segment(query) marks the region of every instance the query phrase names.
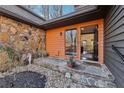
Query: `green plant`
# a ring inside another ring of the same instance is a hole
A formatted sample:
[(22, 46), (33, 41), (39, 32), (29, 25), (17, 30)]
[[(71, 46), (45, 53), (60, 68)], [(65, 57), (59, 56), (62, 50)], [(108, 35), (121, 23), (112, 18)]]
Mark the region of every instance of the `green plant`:
[(9, 63), (11, 62), (0, 63), (0, 72), (2, 72), (2, 73), (12, 69), (16, 67), (17, 66), (23, 66), (23, 63), (16, 61), (18, 62)]
[(14, 49), (9, 46), (5, 45), (1, 45), (0, 48), (0, 72), (5, 72), (17, 66), (21, 66), (24, 65), (20, 62), (18, 62), (20, 61), (16, 59), (19, 59), (20, 55), (20, 53)]
[(8, 55), (9, 59), (8, 60), (9, 62), (13, 62), (15, 59), (16, 58), (18, 57), (19, 59), (19, 53), (17, 51), (10, 47), (5, 45), (1, 45), (0, 48), (0, 52), (6, 51)]
[(69, 57), (69, 61), (68, 59), (67, 63), (75, 63), (74, 57)]
[(7, 46), (6, 49), (7, 52), (11, 62), (13, 62), (14, 61), (15, 51), (13, 48)]
[(0, 48), (0, 52), (6, 51), (5, 50), (5, 46), (1, 45)]
[(73, 68), (75, 66), (75, 62), (77, 61), (75, 61), (73, 56), (71, 56), (67, 62), (68, 67)]

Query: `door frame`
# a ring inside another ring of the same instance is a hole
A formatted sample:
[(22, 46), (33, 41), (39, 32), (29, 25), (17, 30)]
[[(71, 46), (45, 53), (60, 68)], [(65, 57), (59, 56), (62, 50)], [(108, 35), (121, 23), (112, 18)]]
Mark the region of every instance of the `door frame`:
[[(82, 59), (82, 53), (81, 53), (81, 57), (80, 60), (83, 60), (86, 61), (87, 60), (87, 61), (95, 62), (96, 63), (97, 62), (98, 63), (99, 62), (94, 60), (94, 55), (96, 51), (95, 50), (95, 45), (94, 45), (95, 39), (96, 37), (95, 37), (95, 33), (87, 33), (87, 34), (82, 34), (80, 36), (81, 39), (84, 35), (93, 35), (93, 38), (95, 38), (93, 39), (93, 46), (92, 47), (93, 48), (92, 51), (93, 51), (93, 54), (91, 54), (92, 55), (92, 59), (91, 60), (90, 59)], [(82, 44), (82, 41), (87, 41), (88, 36), (85, 40), (81, 40), (81, 42), (80, 43)], [(97, 47), (97, 52), (98, 52), (98, 47)], [(98, 53), (97, 53), (97, 56), (98, 56)], [(80, 47), (82, 47), (82, 45)], [(80, 52), (82, 52), (82, 50)], [(97, 43), (98, 43), (98, 40)], [(99, 46), (97, 45), (97, 46)], [(98, 38), (98, 37), (97, 37)], [(81, 49), (81, 48), (80, 48)]]
[[(103, 34), (104, 30), (104, 26), (103, 28), (104, 22), (104, 20), (102, 19), (96, 19), (98, 20), (87, 21), (89, 22), (84, 22), (72, 25), (63, 27), (59, 29), (56, 30), (61, 31), (66, 31), (67, 29), (71, 29), (76, 28), (77, 30), (77, 54), (76, 59), (79, 60), (80, 60), (80, 47), (81, 49), (80, 44), (80, 32), (81, 34), (80, 28), (83, 27), (95, 25), (98, 25), (98, 62), (99, 64), (103, 64), (104, 58), (104, 38), (103, 40), (104, 32)], [(65, 55), (65, 51), (63, 53), (63, 57), (64, 59), (68, 59), (68, 57), (69, 56)], [(63, 43), (64, 41), (63, 49), (65, 50), (65, 33), (63, 39), (64, 39)]]
[(98, 25), (98, 62), (99, 64), (103, 64), (104, 58), (104, 38), (103, 40), (104, 33), (104, 29), (103, 24), (104, 26), (104, 20), (103, 19), (99, 19), (97, 20), (86, 22), (79, 24), (77, 31), (78, 34), (77, 39), (78, 44), (77, 47), (77, 55), (78, 53), (77, 59), (80, 60), (81, 58), (80, 59), (81, 52), (80, 54), (81, 49), (80, 45), (81, 46), (80, 42), (82, 40), (80, 38), (81, 32), (80, 28), (83, 27), (95, 25)]

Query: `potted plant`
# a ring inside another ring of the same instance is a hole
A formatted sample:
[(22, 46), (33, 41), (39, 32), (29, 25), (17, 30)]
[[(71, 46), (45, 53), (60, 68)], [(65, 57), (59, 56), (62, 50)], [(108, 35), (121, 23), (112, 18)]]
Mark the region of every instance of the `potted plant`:
[(73, 56), (71, 56), (67, 62), (67, 66), (71, 68), (75, 67), (75, 61)]

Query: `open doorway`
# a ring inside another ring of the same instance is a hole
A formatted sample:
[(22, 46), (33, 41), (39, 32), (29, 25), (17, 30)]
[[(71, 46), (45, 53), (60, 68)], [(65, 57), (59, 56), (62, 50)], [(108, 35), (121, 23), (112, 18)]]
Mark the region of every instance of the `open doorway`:
[(81, 27), (81, 46), (80, 50), (81, 56), (81, 60), (98, 62), (98, 26), (96, 25), (91, 25), (93, 26)]

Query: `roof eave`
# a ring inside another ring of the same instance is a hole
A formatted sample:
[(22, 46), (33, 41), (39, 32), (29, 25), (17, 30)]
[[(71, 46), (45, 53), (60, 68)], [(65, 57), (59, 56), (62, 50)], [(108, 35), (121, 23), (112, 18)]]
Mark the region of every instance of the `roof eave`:
[(87, 21), (98, 19), (103, 18), (103, 13), (102, 15), (103, 10), (97, 6), (89, 6), (91, 7), (87, 6), (90, 7), (86, 10), (84, 11), (79, 10), (81, 11), (77, 11), (67, 15), (54, 19), (50, 20), (47, 21), (42, 23), (40, 26), (44, 28), (46, 30), (59, 27), (71, 25)]
[(53, 19), (47, 20), (45, 22), (39, 25), (42, 25), (54, 23), (58, 21), (64, 20), (64, 19), (77, 16), (77, 15), (86, 13), (92, 11), (96, 10), (96, 9), (99, 7), (94, 5), (92, 6), (87, 5), (84, 9), (84, 10), (77, 11), (64, 15)]
[[(0, 8), (0, 14), (1, 16), (5, 16), (13, 19), (27, 24), (32, 25), (39, 28), (43, 28), (40, 26), (41, 25), (35, 22), (30, 19), (28, 19), (24, 17), (10, 11), (1, 7)], [(22, 6), (18, 5), (16, 6), (22, 9), (32, 15), (36, 17), (37, 18), (42, 19), (40, 20), (46, 21), (41, 17), (39, 16), (27, 9)]]

